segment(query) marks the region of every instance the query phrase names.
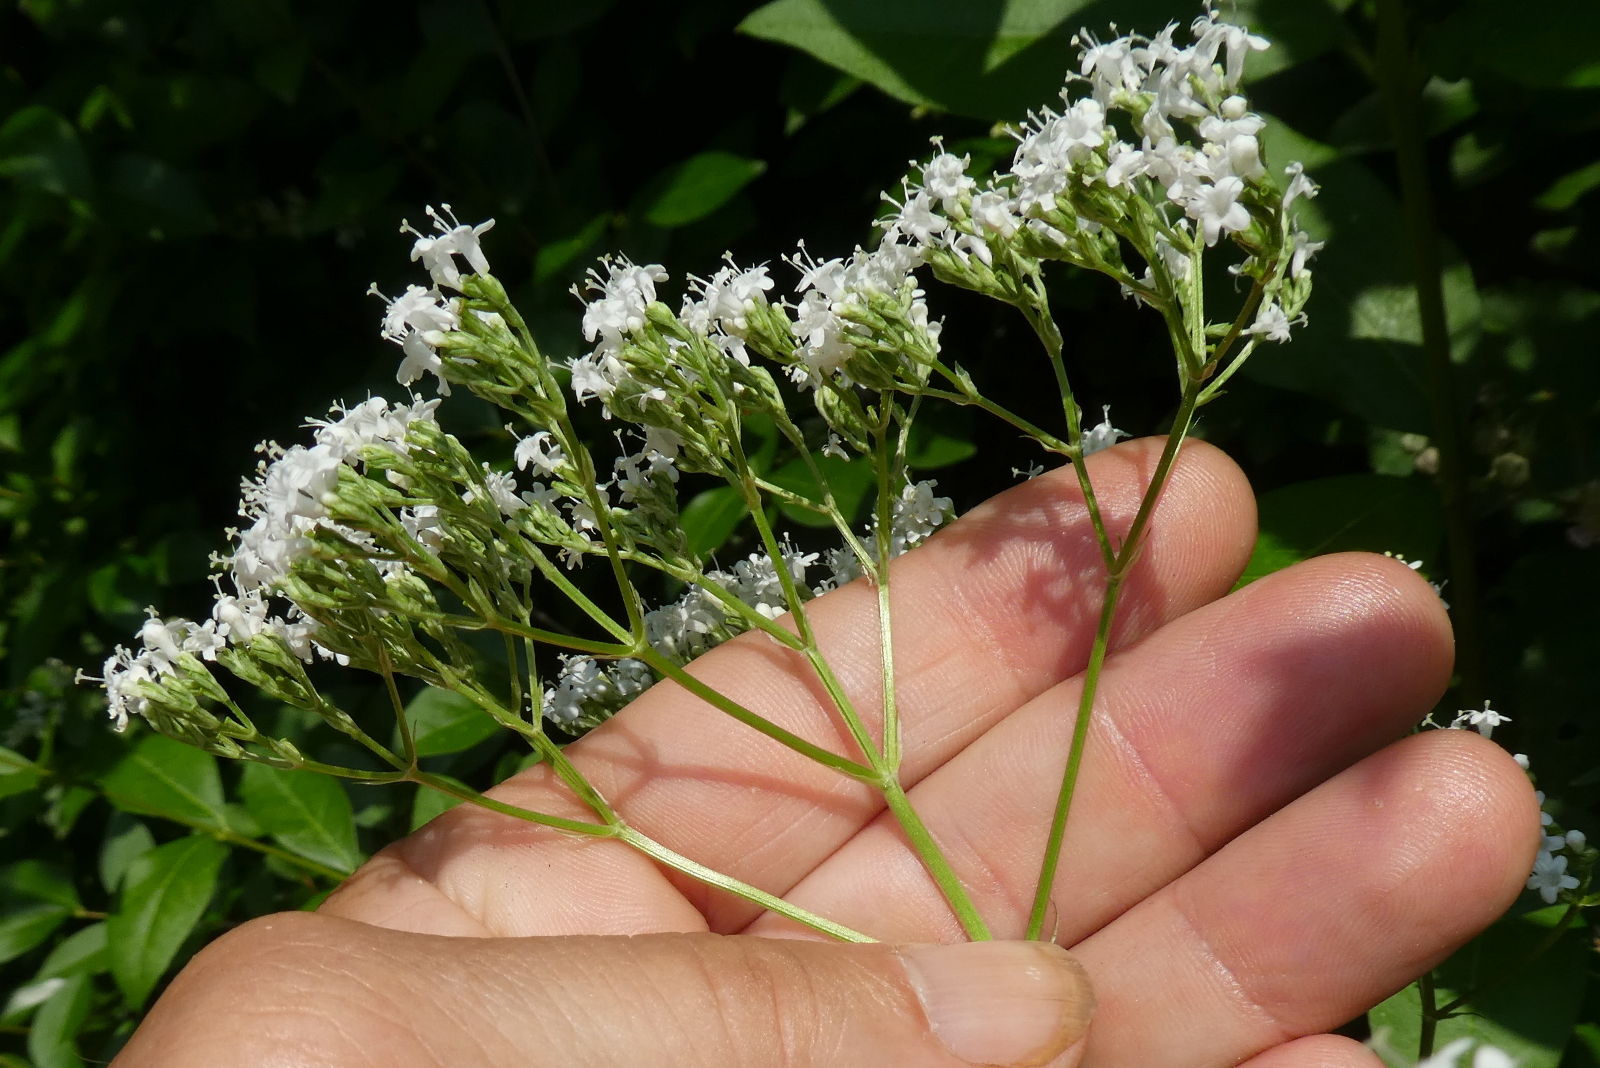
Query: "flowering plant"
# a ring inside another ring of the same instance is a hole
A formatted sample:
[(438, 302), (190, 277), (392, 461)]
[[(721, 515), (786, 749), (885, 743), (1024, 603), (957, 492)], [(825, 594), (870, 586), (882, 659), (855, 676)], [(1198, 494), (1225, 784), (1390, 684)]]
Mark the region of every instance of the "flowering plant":
[[(381, 334), (402, 349), (398, 383), (467, 389), (504, 412), (513, 441), (509, 468), (477, 459), (438, 422), (439, 398), (370, 399), (311, 422), (311, 445), (266, 445), (255, 477), (247, 481), (231, 551), (216, 558), (218, 593), (208, 619), (149, 616), (137, 651), (118, 647), (99, 677), (118, 728), (137, 715), (157, 730), (220, 755), (377, 783), (409, 781), (568, 833), (620, 839), (667, 865), (839, 938), (868, 937), (682, 857), (638, 830), (565, 757), (558, 739), (594, 727), (648, 687), (669, 680), (774, 741), (879, 791), (970, 938), (988, 937), (987, 926), (903, 790), (893, 658), (892, 560), (945, 523), (952, 505), (910, 469), (907, 445), (919, 408), (935, 402), (981, 409), (1076, 471), (1106, 570), (1102, 609), (1028, 931), (1039, 938), (1121, 587), (1135, 562), (1169, 472), (1194, 418), (1260, 345), (1287, 342), (1310, 293), (1313, 243), (1294, 223), (1295, 202), (1317, 191), (1297, 163), (1268, 167), (1257, 136), (1264, 124), (1240, 90), (1245, 56), (1268, 43), (1207, 11), (1180, 46), (1176, 24), (1151, 37), (1083, 38), (1080, 71), (1069, 78), (1060, 110), (1040, 109), (1017, 129), (1010, 167), (986, 176), (940, 146), (902, 182), (874, 247), (819, 261), (803, 247), (786, 261), (800, 276), (790, 297), (774, 300), (770, 267), (727, 264), (690, 283), (676, 310), (657, 297), (668, 276), (660, 266), (607, 257), (589, 275), (582, 330), (594, 349), (561, 367), (543, 355), (482, 250), (493, 221), (471, 226), (430, 207), (428, 231), (403, 226), (431, 280), (386, 300)], [(1102, 520), (1084, 457), (1124, 435), (1109, 420), (1085, 426), (1043, 277), (1051, 261), (1099, 273), (1161, 319), (1171, 346), (1179, 400), (1166, 445), (1131, 526), (1117, 541)], [(398, 683), (401, 676), (458, 694), (526, 741), (591, 813), (584, 820), (517, 808), (421, 770)], [(1015, 306), (1038, 337), (1060, 393), (1062, 426), (1052, 432), (987, 398), (971, 372), (944, 354), (924, 284), (932, 278)], [(798, 736), (700, 681), (686, 665), (712, 645), (749, 631), (805, 660), (854, 746), (843, 753)], [(808, 607), (815, 597), (857, 580), (877, 591), (882, 707), (871, 717), (846, 692), (815, 638)], [(683, 537), (677, 484), (684, 475), (716, 479), (737, 493), (760, 548), (723, 568)], [(223, 673), (324, 720), (376, 758), (374, 767), (329, 763), (259, 729), (221, 680)], [(394, 748), (323, 692), (310, 667), (320, 659), (379, 675), (393, 700), (400, 743)], [(760, 421), (807, 467), (818, 492), (808, 495), (761, 477), (748, 454), (751, 425)], [(832, 491), (827, 459), (869, 464), (876, 489), (865, 528)], [(771, 522), (775, 504), (805, 510), (833, 527), (839, 546), (807, 552)], [(580, 435), (575, 410), (587, 404), (617, 424), (621, 455), (599, 456)], [(562, 597), (593, 626), (586, 634), (547, 628), (540, 607)], [(653, 572), (684, 590), (675, 601), (647, 605), (638, 576)], [(491, 673), (473, 640), (490, 633), (502, 642), (503, 672)], [(596, 567), (607, 575), (603, 594), (577, 580)]]

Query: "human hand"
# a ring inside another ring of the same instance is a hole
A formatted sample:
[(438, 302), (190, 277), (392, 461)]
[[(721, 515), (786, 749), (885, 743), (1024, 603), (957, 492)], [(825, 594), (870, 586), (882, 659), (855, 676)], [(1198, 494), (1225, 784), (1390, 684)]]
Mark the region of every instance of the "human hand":
[[(1054, 892), (1053, 934), (1091, 976), (1099, 1007), (1082, 1041), (1091, 998), (1066, 953), (1031, 943), (938, 947), (963, 935), (874, 791), (790, 753), (664, 682), (567, 753), (634, 826), (681, 853), (902, 948), (823, 944), (793, 925), (657, 866), (617, 842), (578, 839), (466, 805), (375, 856), (316, 913), (268, 916), (219, 939), (178, 977), (123, 1052), (124, 1065), (323, 1064), (1089, 1064), (1102, 1068), (1249, 1064), (1250, 1068), (1336, 1068), (1377, 1063), (1358, 1043), (1324, 1034), (1433, 965), (1504, 910), (1527, 876), (1539, 820), (1531, 788), (1508, 754), (1470, 732), (1441, 731), (1400, 739), (1443, 690), (1452, 660), (1449, 624), (1434, 592), (1405, 567), (1380, 557), (1346, 555), (1309, 561), (1225, 597), (1253, 544), (1253, 500), (1241, 474), (1216, 450), (1187, 444), (1125, 595)], [(906, 787), (999, 939), (1022, 935), (1100, 600), (1098, 553), (1069, 471), (1033, 479), (984, 505), (896, 564), (893, 602)], [(851, 743), (790, 653), (752, 634), (702, 657), (694, 673), (789, 729), (847, 754)], [(858, 582), (810, 607), (830, 662), (863, 710), (878, 703), (875, 597)], [(1160, 444), (1141, 440), (1095, 455), (1089, 465), (1112, 532), (1125, 529)], [(501, 800), (559, 815), (588, 816), (541, 767), (496, 788)]]

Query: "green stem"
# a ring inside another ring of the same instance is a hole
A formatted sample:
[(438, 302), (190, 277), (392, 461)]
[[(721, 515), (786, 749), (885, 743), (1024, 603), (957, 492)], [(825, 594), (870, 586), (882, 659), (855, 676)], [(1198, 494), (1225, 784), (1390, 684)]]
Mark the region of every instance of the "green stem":
[(979, 941), (992, 939), (992, 934), (971, 900), (964, 885), (954, 872), (945, 856), (907, 797), (896, 776), (888, 776), (879, 784), (888, 807), (928, 872), (933, 879), (970, 940)]
[(1053, 892), (1065, 830), (1086, 746), (1086, 741), (1101, 670), (1108, 647), (1120, 586), (1120, 576), (1112, 576), (1108, 581), (1095, 636), (1086, 668), (1068, 756), (1054, 808), (1025, 938), (1041, 938)]
[(1183, 397), (1158, 464), (1128, 532), (1110, 567), (1098, 625), (1086, 668), (1070, 747), (1048, 834), (1026, 936), (1031, 939), (1040, 939), (1052, 896), (1065, 831), (1084, 753), (1099, 679), (1107, 652), (1122, 584), (1139, 555), (1143, 537), (1193, 419), (1201, 389), (1200, 383), (1192, 379), (1186, 381)]
[(572, 603), (578, 607), (592, 620), (620, 641), (628, 641), (632, 636), (629, 630), (616, 622), (609, 614), (600, 608), (570, 581), (563, 572), (552, 563), (546, 554), (536, 549), (531, 555), (534, 564), (544, 578), (559, 589)]
[(1439, 455), (1438, 486), (1448, 534), (1447, 545), (1460, 691), (1468, 700), (1480, 701), (1484, 692), (1479, 629), (1479, 597), (1474, 536), (1462, 433), (1441, 277), (1441, 260), (1423, 149), (1425, 139), (1418, 113), (1420, 81), (1415, 75), (1403, 0), (1379, 0), (1377, 50), (1379, 82), (1387, 110), (1397, 159), (1402, 205), (1422, 328), (1422, 347), (1427, 377), (1433, 441)]
[(409, 780), (461, 801), (523, 820), (586, 837), (613, 838), (619, 837), (616, 825), (607, 823), (597, 824), (549, 815), (506, 803), (431, 773), (415, 770), (408, 776)]
[(651, 647), (644, 647), (635, 655), (657, 673), (676, 682), (717, 709), (809, 759), (863, 782), (876, 783), (878, 776), (873, 769), (832, 752), (802, 738), (770, 721), (709, 686)]
[(386, 650), (380, 645), (379, 654), (381, 672), (385, 685), (386, 693), (390, 698), (402, 744), (403, 758), (408, 765), (415, 766), (417, 759), (417, 752), (413, 733), (406, 714), (405, 704), (400, 697)]
[(864, 943), (877, 941), (869, 936), (802, 908), (735, 878), (709, 868), (682, 855), (626, 825), (617, 827), (615, 836), (651, 858), (708, 885), (727, 891), (778, 914), (842, 941)]
[(1064, 344), (1061, 334), (1048, 310), (1048, 299), (1041, 280), (1036, 277), (1034, 292), (1035, 304), (1018, 306), (1046, 349), (1061, 394), (1069, 441), (1074, 447), (1068, 453), (1107, 569), (1112, 566), (1115, 553), (1108, 534), (1082, 451), (1081, 415), (1065, 370), (1063, 354)]
[[(752, 480), (747, 477), (738, 486), (765, 550), (772, 562), (797, 629), (802, 651), (870, 767), (876, 767), (878, 751), (857, 711), (820, 651), (800, 591), (784, 558), (781, 546), (766, 516), (764, 504)], [(732, 442), (738, 469), (749, 471), (749, 465), (738, 443)]]
[[(976, 407), (1009, 425), (1047, 449), (1064, 456), (1069, 455), (1071, 450), (1067, 443), (999, 404), (978, 393), (943, 390), (931, 387), (920, 387), (917, 395), (961, 405)], [(937, 361), (933, 361), (933, 369), (950, 381), (959, 385), (961, 380), (954, 370)]]

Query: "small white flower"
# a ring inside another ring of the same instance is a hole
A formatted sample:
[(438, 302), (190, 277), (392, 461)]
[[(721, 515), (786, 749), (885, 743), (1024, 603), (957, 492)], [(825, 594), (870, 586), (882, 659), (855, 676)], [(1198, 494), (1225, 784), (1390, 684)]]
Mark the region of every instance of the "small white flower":
[(514, 477), (508, 473), (494, 471), (486, 462), (482, 468), (483, 490), (475, 485), (468, 486), (462, 495), (463, 502), (470, 504), (486, 496), (504, 517), (509, 518), (529, 506), (518, 494)]
[(1207, 246), (1213, 246), (1222, 234), (1242, 230), (1249, 226), (1250, 218), (1248, 211), (1238, 200), (1244, 188), (1243, 181), (1232, 175), (1218, 179), (1215, 183), (1201, 186), (1185, 203), (1187, 215), (1199, 223)]
[(425, 211), (434, 224), (435, 234), (424, 234), (402, 221), (401, 232), (413, 234), (416, 238), (411, 254), (411, 261), (421, 260), (437, 285), (460, 290), (461, 272), (455, 261), (456, 255), (464, 258), (474, 273), (489, 274), (490, 267), (479, 243), (480, 237), (494, 226), (493, 218), (472, 228), (460, 223), (454, 215), (449, 204), (441, 204), (444, 215), (429, 205)]
[(951, 498), (934, 496), (935, 480), (924, 480), (904, 487), (898, 500), (893, 502), (891, 518), (891, 553), (898, 555), (923, 542), (949, 517), (952, 507)]
[(1536, 859), (1533, 871), (1527, 883), (1527, 888), (1537, 890), (1546, 904), (1553, 904), (1561, 891), (1575, 889), (1580, 885), (1579, 880), (1566, 872), (1568, 859), (1565, 855), (1554, 855), (1549, 852), (1541, 851)]
[(1285, 174), (1290, 179), (1283, 195), (1282, 204), (1284, 211), (1288, 209), (1295, 199), (1303, 196), (1309, 199), (1317, 195), (1319, 188), (1312, 180), (1305, 176), (1303, 164), (1295, 161), (1285, 168)]
[(972, 204), (972, 218), (983, 228), (1004, 238), (1008, 238), (1015, 234), (1020, 225), (1016, 206), (1002, 193), (995, 190), (988, 190), (975, 197)]
[(1082, 456), (1087, 456), (1116, 444), (1121, 439), (1131, 437), (1128, 433), (1113, 426), (1109, 414), (1109, 404), (1103, 407), (1103, 421), (1082, 433)]
[(518, 470), (524, 470), (531, 466), (536, 473), (556, 478), (567, 461), (564, 451), (553, 439), (549, 431), (542, 430), (518, 441), (514, 449), (514, 462)]
[(1311, 258), (1324, 247), (1325, 242), (1317, 242), (1311, 241), (1309, 235), (1302, 231), (1295, 231), (1293, 235), (1293, 247), (1291, 255), (1290, 277), (1296, 279), (1300, 278), (1305, 274), (1307, 265)]
[(1266, 301), (1261, 306), (1253, 323), (1245, 332), (1262, 338), (1268, 341), (1281, 343), (1290, 341), (1292, 327), (1304, 321), (1304, 314), (1291, 320), (1281, 307), (1274, 301)]
[(1481, 710), (1460, 710), (1451, 725), (1454, 728), (1472, 727), (1486, 738), (1491, 737), (1494, 729), (1503, 723), (1511, 722), (1511, 718), (1491, 708), (1486, 700)]
[(962, 196), (970, 192), (976, 185), (975, 180), (965, 172), (970, 162), (970, 156), (959, 157), (943, 151), (922, 166), (922, 187), (927, 194), (939, 201), (943, 211), (949, 212), (958, 206)]

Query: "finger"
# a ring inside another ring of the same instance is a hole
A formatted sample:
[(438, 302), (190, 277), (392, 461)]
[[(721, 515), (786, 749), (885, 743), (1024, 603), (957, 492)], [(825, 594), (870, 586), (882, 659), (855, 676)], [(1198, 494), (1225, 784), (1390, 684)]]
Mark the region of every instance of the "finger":
[[(1048, 932), (1067, 945), (1085, 937), (1270, 813), (1410, 729), (1446, 685), (1452, 653), (1449, 625), (1434, 591), (1407, 568), (1387, 558), (1354, 554), (1323, 558), (1280, 572), (1179, 619), (1110, 661), (1103, 673), (1053, 896), (1057, 907)], [(1025, 927), (1040, 869), (1048, 818), (1059, 790), (1082, 683), (1076, 679), (1049, 690), (914, 788), (910, 796), (998, 937), (1019, 937)], [(789, 895), (796, 903), (890, 940), (945, 940), (960, 934), (939, 892), (891, 819), (880, 818), (810, 875)], [(780, 919), (767, 915), (750, 932), (777, 934)]]
[(1436, 731), (1408, 738), (1363, 761), (1246, 833), (1188, 874), (1073, 948), (1095, 981), (1100, 1003), (1087, 1060), (1096, 1065), (1226, 1066), (1297, 1036), (1321, 1033), (1346, 1021), (1429, 969), (1503, 912), (1521, 890), (1537, 843), (1538, 807), (1524, 773), (1503, 750), (1469, 732)]
[[(1102, 588), (1099, 551), (1069, 472), (1024, 483), (983, 506), (896, 563), (893, 580), (897, 697), (905, 730), (904, 781), (916, 782), (1020, 704), (1083, 667)], [(883, 805), (877, 792), (806, 760), (726, 718), (671, 683), (662, 683), (569, 751), (574, 761), (639, 829), (704, 864), (781, 894), (873, 817)], [(375, 860), (328, 903), (338, 914), (403, 926), (452, 923), (471, 933), (556, 933), (628, 930), (611, 924), (645, 922), (643, 929), (690, 929), (697, 922), (674, 887), (706, 913), (715, 929), (737, 929), (755, 914), (743, 901), (709, 896), (689, 880), (665, 881), (641, 858), (624, 850), (583, 846), (465, 805)], [(1129, 642), (1225, 591), (1248, 555), (1253, 536), (1253, 501), (1242, 475), (1219, 451), (1195, 442), (1175, 468), (1142, 561), (1130, 580), (1119, 640)], [(694, 674), (789, 730), (844, 751), (847, 744), (808, 667), (767, 638), (748, 635), (699, 659)], [(814, 602), (809, 609), (828, 659), (865, 718), (876, 723), (880, 676), (875, 593), (860, 582)], [(1093, 481), (1113, 533), (1126, 528), (1156, 460), (1158, 442), (1127, 443), (1091, 458)], [(498, 787), (496, 796), (519, 806), (583, 816), (542, 768)], [(586, 907), (590, 886), (607, 886), (605, 911)], [(464, 913), (453, 921), (439, 919), (449, 901)]]
[(1339, 1036), (1326, 1034), (1305, 1037), (1278, 1046), (1244, 1062), (1238, 1068), (1382, 1068), (1383, 1062), (1374, 1052), (1359, 1042)]
[(311, 914), (284, 914), (250, 924), (207, 948), (175, 981), (122, 1053), (123, 1068), (274, 1064), (362, 1066), (415, 1065), (861, 1065), (1077, 1065), (1094, 1000), (1082, 970), (1065, 951), (1039, 943), (995, 943), (949, 946), (841, 945), (705, 935), (456, 939), (404, 933)]

